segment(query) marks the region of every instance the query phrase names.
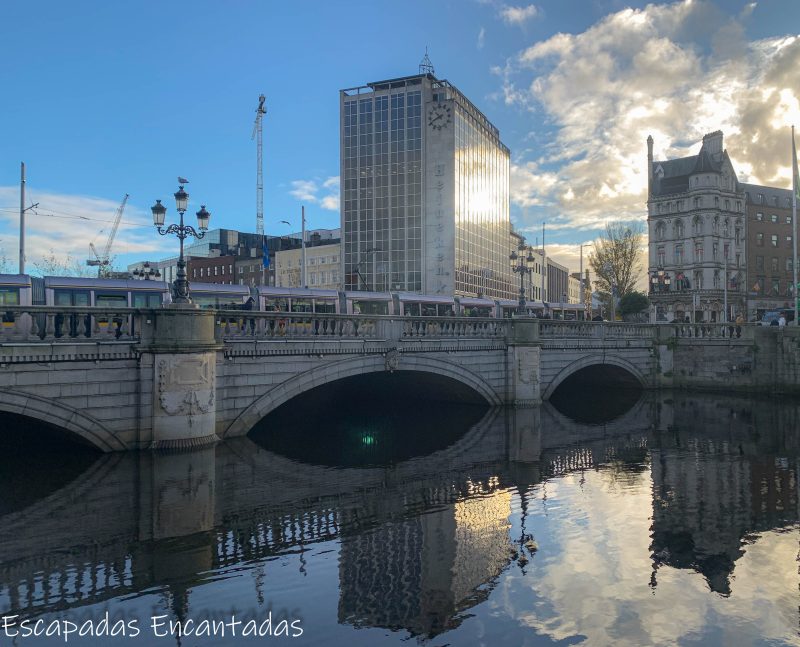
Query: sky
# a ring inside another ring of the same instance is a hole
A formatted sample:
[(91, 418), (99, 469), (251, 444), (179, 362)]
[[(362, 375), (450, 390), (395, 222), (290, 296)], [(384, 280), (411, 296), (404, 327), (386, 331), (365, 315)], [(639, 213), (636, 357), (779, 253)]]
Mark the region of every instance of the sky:
[(123, 195), (130, 195), (112, 251), (118, 266), (175, 255), (178, 240), (156, 235), (149, 210), (157, 197), (168, 207), (167, 222), (173, 222), (177, 176), (189, 179), (191, 221), (202, 203), (212, 213), (211, 226), (256, 231), (256, 143), (251, 137), (259, 93), (267, 95), (264, 122), (264, 214), (266, 234), (281, 235), (300, 230), (300, 206), (304, 204), (309, 228), (339, 227), (339, 90), (417, 72), (427, 47), (437, 77), (449, 80), (476, 104), (498, 128), (511, 153), (511, 220), (535, 244), (545, 221), (548, 254), (577, 270), (579, 245), (596, 239), (608, 220), (646, 220), (646, 136), (653, 135), (656, 160), (695, 154), (703, 134), (720, 129), (740, 180), (790, 187), (791, 124), (800, 125), (800, 3), (796, 0), (700, 0), (654, 3), (608, 0), (540, 0), (535, 3), (494, 0), (439, 0), (307, 2), (246, 1), (138, 2), (11, 0), (0, 4), (0, 190), (0, 264), (15, 272), (18, 264), (20, 162), (26, 162), (27, 204), (39, 203), (26, 217), (27, 268), (49, 255), (81, 262), (90, 256), (89, 242), (103, 249)]

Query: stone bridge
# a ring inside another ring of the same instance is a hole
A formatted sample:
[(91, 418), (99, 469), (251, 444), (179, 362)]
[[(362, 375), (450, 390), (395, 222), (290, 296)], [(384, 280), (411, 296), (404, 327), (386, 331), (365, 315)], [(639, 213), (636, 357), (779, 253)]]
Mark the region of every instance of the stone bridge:
[[(752, 387), (759, 334), (770, 333), (770, 355), (758, 358), (773, 373), (783, 371), (785, 384), (796, 385), (800, 362), (796, 330), (762, 331), (747, 327), (740, 338), (727, 326), (679, 326), (591, 322), (563, 322), (529, 319), (429, 318), (294, 314), (166, 308), (157, 310), (56, 308), (43, 306), (10, 307), (0, 327), (0, 410), (49, 423), (104, 451), (132, 449), (198, 446), (246, 434), (259, 420), (284, 403), (312, 389), (350, 377), (379, 374), (411, 374), (429, 394), (436, 393), (441, 399), (475, 397), (493, 406), (536, 407), (572, 375), (601, 370), (600, 379), (648, 388), (691, 386), (693, 379), (712, 387), (719, 372), (722, 384)], [(776, 354), (791, 359), (789, 368), (773, 360)], [(679, 359), (691, 368), (679, 370)]]

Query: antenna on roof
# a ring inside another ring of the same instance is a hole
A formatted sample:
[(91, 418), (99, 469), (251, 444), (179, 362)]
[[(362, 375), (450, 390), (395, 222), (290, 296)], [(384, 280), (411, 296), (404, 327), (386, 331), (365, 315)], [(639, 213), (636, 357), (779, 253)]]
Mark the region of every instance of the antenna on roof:
[(421, 62), (419, 66), (419, 74), (434, 74), (434, 68), (432, 63), (428, 55), (428, 50), (426, 45), (425, 55)]

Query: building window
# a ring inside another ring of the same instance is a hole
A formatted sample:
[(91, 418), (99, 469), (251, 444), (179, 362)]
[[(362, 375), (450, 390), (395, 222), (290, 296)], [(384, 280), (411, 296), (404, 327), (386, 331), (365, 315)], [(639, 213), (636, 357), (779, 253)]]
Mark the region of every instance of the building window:
[(759, 271), (763, 271), (764, 267), (764, 257), (762, 256), (756, 256), (756, 269)]
[(725, 199), (725, 210), (728, 211), (730, 210), (730, 200)]
[(775, 274), (778, 270), (778, 258), (776, 257), (772, 257), (771, 260), (771, 271)]
[(741, 229), (737, 227), (735, 229), (735, 241), (736, 245), (739, 245), (741, 240)]
[(717, 260), (719, 249), (719, 244), (715, 241), (712, 246), (712, 260)]
[(694, 279), (695, 289), (699, 290), (703, 288), (703, 272), (698, 270), (694, 272)]
[(773, 223), (777, 223), (778, 221), (778, 216), (775, 214), (771, 214), (770, 217), (770, 221)]
[(700, 263), (703, 259), (703, 248), (702, 244), (697, 244), (696, 242), (694, 249), (695, 261)]
[(675, 264), (682, 264), (684, 259), (684, 254), (683, 245), (676, 245), (674, 250), (675, 254)]
[(200, 277), (203, 278), (204, 276), (204, 268), (201, 267), (200, 270)]
[(780, 282), (779, 279), (774, 279), (774, 277), (771, 281), (771, 294), (777, 296), (779, 293), (779, 286)]
[(787, 272), (793, 272), (793, 259), (789, 258), (786, 258), (785, 268)]
[[(240, 275), (244, 273), (244, 266), (240, 266), (239, 269), (239, 273)], [(241, 283), (241, 278), (240, 280), (240, 285)]]
[(792, 217), (791, 215), (787, 215), (786, 218), (786, 224), (792, 225)]
[(674, 224), (674, 236), (676, 239), (680, 239), (684, 237), (684, 225), (682, 220), (677, 219)]
[(755, 220), (758, 221), (763, 221), (763, 213), (759, 212), (758, 211), (755, 215)]
[(760, 232), (756, 234), (756, 242), (757, 246), (762, 246), (763, 248), (764, 242), (764, 234)]
[(665, 248), (663, 247), (658, 247), (657, 250), (657, 263), (658, 265), (663, 267), (665, 264)]
[(661, 222), (656, 225), (656, 232), (655, 230), (657, 240), (662, 240), (664, 239), (665, 231), (665, 227), (663, 222)]
[(217, 266), (214, 266), (214, 276), (217, 276), (218, 274), (218, 270)]
[(719, 270), (715, 270), (714, 272), (713, 279), (713, 286), (716, 290), (720, 288), (720, 274)]
[(777, 247), (778, 245), (778, 235), (776, 234), (772, 234), (771, 237), (771, 246), (773, 247)]
[(757, 195), (757, 203), (760, 204), (764, 204), (764, 195), (760, 193), (758, 194)]
[(225, 276), (225, 266), (223, 266), (225, 265), (221, 266), (221, 275)]
[(701, 216), (696, 216), (693, 220), (692, 226), (694, 235), (702, 234), (703, 230), (703, 222)]
[(787, 247), (791, 248), (792, 246), (792, 237), (791, 235), (787, 235), (785, 238), (787, 246)]

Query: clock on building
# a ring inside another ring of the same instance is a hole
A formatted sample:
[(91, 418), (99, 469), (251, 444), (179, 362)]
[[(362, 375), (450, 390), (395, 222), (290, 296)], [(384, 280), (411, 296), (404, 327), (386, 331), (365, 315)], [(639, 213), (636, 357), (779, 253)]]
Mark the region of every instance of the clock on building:
[(452, 119), (451, 112), (451, 108), (449, 105), (438, 103), (431, 106), (429, 113), (428, 123), (431, 128), (439, 130), (446, 128)]

